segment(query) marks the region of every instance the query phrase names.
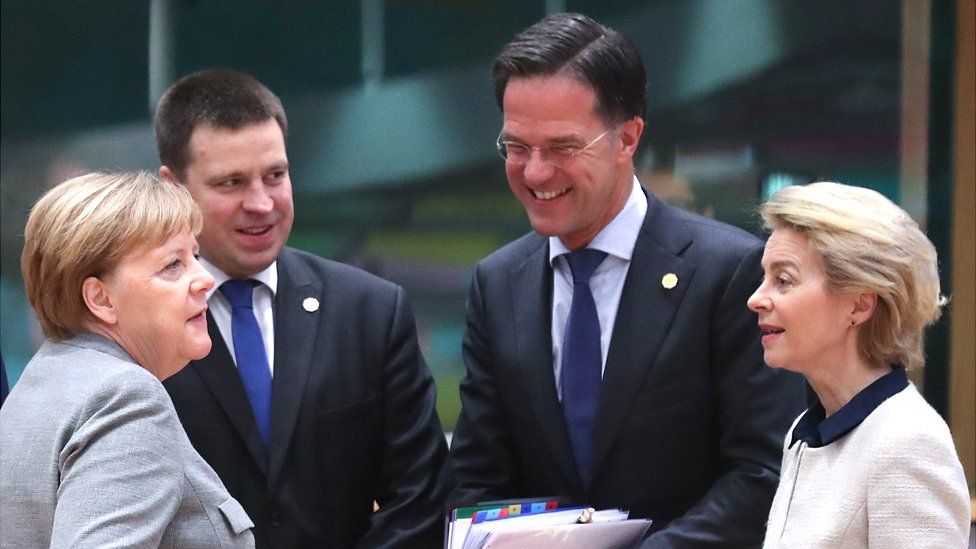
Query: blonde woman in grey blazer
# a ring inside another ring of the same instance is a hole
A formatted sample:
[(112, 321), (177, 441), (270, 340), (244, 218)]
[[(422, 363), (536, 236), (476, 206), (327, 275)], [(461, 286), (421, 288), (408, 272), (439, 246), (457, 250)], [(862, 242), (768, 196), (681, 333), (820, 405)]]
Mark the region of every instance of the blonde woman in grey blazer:
[(22, 269), (28, 297), (48, 338), (28, 365), (0, 411), (0, 547), (254, 547), (250, 518), (191, 445), (161, 381), (210, 351), (205, 295), (213, 286), (213, 278), (197, 263), (195, 235), (201, 227), (201, 217), (187, 191), (144, 173), (115, 175), (93, 174), (71, 179), (49, 191), (33, 208), (26, 227)]

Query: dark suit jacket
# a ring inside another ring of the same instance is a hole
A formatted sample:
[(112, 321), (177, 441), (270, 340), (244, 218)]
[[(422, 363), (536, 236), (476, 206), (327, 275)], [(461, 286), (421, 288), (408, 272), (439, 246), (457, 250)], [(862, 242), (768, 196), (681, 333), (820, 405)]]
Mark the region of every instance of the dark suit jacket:
[[(472, 282), (463, 352), (468, 374), (461, 384), (462, 412), (451, 444), (456, 486), (451, 498), (455, 502), (518, 497), (563, 496), (601, 507), (630, 509), (632, 517), (652, 517), (654, 534), (645, 545), (682, 547), (759, 544), (777, 482), (784, 433), (806, 402), (801, 378), (764, 366), (756, 317), (745, 302), (761, 281), (762, 242), (744, 231), (676, 209), (647, 194), (649, 204), (622, 293), (607, 358), (596, 421), (594, 477), (586, 482), (578, 475), (555, 386), (551, 345), (552, 273), (547, 239), (533, 232), (500, 249), (478, 265)], [(661, 283), (667, 272), (677, 275), (679, 284), (669, 291)]]
[[(254, 532), (258, 547), (437, 547), (443, 540), (442, 510), (446, 493), (446, 441), (435, 409), (435, 384), (418, 348), (413, 317), (398, 286), (351, 267), (286, 248), (278, 259), (278, 286), (274, 304), (275, 356), (272, 395), (272, 432), (269, 452), (264, 449), (236, 368), (216, 325), (209, 319), (213, 349), (206, 358), (196, 361), (164, 382), (194, 447), (216, 471), (232, 495), (241, 502), (256, 525)], [(318, 300), (321, 308), (309, 313), (302, 304), (309, 296)], [(373, 501), (379, 502), (380, 511), (373, 513)]]

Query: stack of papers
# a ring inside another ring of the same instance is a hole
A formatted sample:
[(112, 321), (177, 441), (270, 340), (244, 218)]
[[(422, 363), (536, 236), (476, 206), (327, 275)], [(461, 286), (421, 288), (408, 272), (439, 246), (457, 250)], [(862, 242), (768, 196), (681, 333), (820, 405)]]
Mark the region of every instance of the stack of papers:
[(585, 507), (557, 508), (551, 503), (548, 508), (536, 506), (535, 513), (526, 506), (526, 512), (511, 515), (506, 506), (500, 505), (475, 512), (470, 518), (458, 518), (451, 522), (445, 546), (449, 549), (515, 548), (524, 549), (555, 547), (562, 549), (605, 549), (634, 546), (646, 533), (652, 521), (645, 519), (628, 519), (628, 512), (615, 509), (595, 511), (587, 510), (588, 523), (579, 523)]

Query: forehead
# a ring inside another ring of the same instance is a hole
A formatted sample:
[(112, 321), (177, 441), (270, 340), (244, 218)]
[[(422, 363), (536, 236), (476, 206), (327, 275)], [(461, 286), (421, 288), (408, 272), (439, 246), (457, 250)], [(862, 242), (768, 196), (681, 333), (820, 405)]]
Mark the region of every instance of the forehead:
[(277, 163), (286, 161), (286, 155), (284, 139), (281, 129), (276, 120), (272, 119), (235, 129), (215, 127), (207, 123), (198, 124), (192, 132), (188, 146), (189, 157), (188, 168), (202, 169), (206, 171), (221, 171), (243, 169), (254, 163)]
[(504, 131), (509, 133), (532, 132), (544, 133), (575, 132), (604, 127), (603, 122), (596, 112), (597, 96), (592, 87), (571, 77), (563, 75), (512, 78), (507, 84), (503, 100), (504, 122)]
[(774, 230), (767, 241), (762, 260), (763, 267), (768, 268), (782, 264), (790, 264), (800, 268), (820, 268), (822, 262), (819, 254), (810, 244), (809, 238), (804, 234), (792, 228), (782, 227)]

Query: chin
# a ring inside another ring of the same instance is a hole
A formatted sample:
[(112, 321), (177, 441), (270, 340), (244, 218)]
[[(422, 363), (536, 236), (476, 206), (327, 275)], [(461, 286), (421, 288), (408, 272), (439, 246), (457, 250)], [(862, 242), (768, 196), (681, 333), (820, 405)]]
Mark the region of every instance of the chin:
[(564, 231), (558, 224), (548, 219), (530, 219), (530, 224), (535, 232), (543, 236), (549, 237), (562, 235)]
[(212, 344), (208, 336), (205, 342), (202, 341), (191, 346), (184, 355), (188, 361), (193, 360), (199, 360), (207, 356), (211, 350)]

